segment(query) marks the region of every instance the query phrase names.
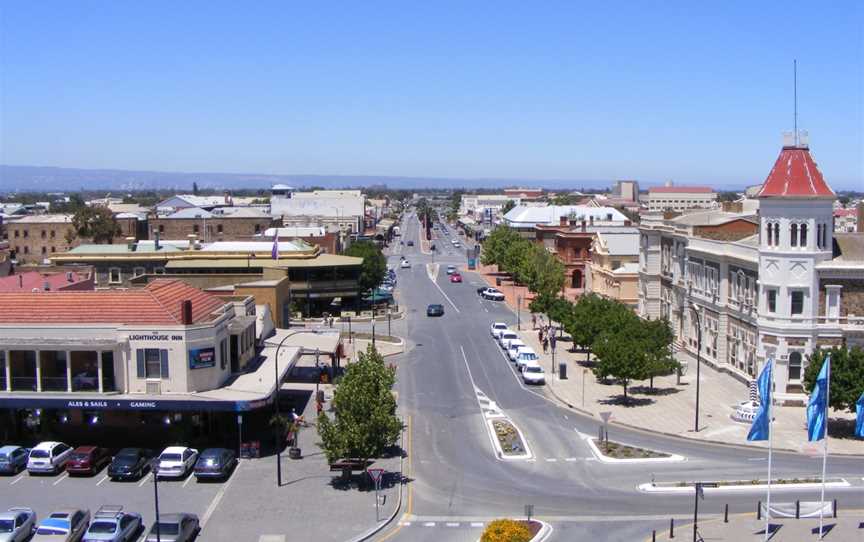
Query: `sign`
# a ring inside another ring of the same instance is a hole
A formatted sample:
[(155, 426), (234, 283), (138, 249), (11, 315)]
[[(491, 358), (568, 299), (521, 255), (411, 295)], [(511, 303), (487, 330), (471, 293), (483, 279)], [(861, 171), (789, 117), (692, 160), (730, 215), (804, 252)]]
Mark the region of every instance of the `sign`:
[(608, 422), (612, 417), (612, 412), (610, 411), (605, 411), (603, 412), (599, 412), (599, 414), (604, 424), (608, 423)]
[(160, 334), (154, 333), (152, 334), (137, 334), (128, 336), (128, 340), (133, 341), (181, 341), (185, 338), (181, 335), (176, 335)]
[(189, 350), (189, 365), (190, 369), (196, 369), (214, 367), (215, 365), (215, 348), (213, 347), (194, 349)]
[(384, 468), (370, 468), (366, 470), (370, 477), (377, 486), (384, 472)]
[(525, 514), (529, 521), (530, 521), (531, 518), (533, 514), (534, 509), (534, 505), (532, 504), (525, 504), (524, 507)]

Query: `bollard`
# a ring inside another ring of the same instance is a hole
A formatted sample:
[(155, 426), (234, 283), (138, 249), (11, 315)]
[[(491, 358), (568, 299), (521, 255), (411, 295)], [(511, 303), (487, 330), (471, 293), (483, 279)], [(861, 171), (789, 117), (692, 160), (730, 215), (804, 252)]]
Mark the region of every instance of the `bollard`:
[(796, 504), (795, 515), (795, 519), (800, 519), (800, 500), (796, 499), (795, 506)]
[(837, 499), (834, 499), (833, 502), (833, 518), (837, 519)]
[(669, 537), (670, 539), (674, 538), (674, 518), (670, 518), (670, 532)]
[(760, 499), (757, 503), (757, 520), (761, 520), (761, 501)]
[(726, 505), (725, 503), (724, 516), (724, 523), (728, 523), (728, 517), (729, 507), (728, 502)]
[(652, 533), (652, 542), (656, 542), (656, 530), (653, 530)]

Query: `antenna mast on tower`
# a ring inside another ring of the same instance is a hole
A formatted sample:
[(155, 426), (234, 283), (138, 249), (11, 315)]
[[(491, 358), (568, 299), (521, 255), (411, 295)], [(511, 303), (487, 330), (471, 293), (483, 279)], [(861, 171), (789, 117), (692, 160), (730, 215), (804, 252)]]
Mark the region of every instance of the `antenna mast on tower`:
[(799, 146), (799, 135), (797, 127), (797, 59), (793, 59), (793, 83), (794, 91), (793, 89), (794, 97), (794, 114), (793, 112), (794, 120), (794, 137), (795, 147)]

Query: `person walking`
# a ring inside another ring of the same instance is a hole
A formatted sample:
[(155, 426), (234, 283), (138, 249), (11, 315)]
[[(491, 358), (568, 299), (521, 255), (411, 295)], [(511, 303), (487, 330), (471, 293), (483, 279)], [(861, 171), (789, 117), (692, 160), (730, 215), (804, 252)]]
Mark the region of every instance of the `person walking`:
[(544, 332), (542, 327), (541, 326), (538, 332), (538, 341), (542, 343), (544, 336)]
[(548, 337), (544, 337), (542, 345), (544, 355), (545, 354), (546, 354), (548, 350), (549, 342)]
[(537, 329), (537, 319), (536, 314), (532, 313), (532, 329)]

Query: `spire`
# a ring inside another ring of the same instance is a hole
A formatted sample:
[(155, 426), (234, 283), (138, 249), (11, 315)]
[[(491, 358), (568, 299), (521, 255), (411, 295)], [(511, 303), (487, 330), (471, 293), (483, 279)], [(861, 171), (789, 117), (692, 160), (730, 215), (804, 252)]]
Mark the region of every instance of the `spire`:
[(802, 132), (799, 138), (798, 134), (784, 134), (784, 145), (771, 171), (763, 184), (757, 197), (762, 198), (788, 197), (795, 198), (823, 198), (834, 199), (836, 195), (824, 179), (818, 167), (809, 150), (807, 132)]

